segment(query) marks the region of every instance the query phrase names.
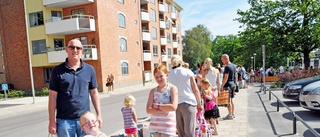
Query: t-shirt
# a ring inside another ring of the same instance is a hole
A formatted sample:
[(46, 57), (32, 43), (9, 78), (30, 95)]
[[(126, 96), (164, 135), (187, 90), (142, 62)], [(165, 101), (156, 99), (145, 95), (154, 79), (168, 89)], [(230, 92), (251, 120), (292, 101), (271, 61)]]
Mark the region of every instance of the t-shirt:
[(224, 87), (233, 87), (234, 85), (236, 72), (236, 68), (234, 64), (230, 63), (228, 63), (225, 67), (224, 74), (229, 74), (228, 77), (226, 84), (225, 83)]

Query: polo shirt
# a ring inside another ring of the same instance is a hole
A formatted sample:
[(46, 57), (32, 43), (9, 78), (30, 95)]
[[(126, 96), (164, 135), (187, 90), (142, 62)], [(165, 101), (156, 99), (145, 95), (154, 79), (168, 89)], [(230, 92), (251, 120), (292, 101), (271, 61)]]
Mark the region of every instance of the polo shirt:
[(76, 71), (71, 68), (67, 65), (68, 60), (66, 58), (66, 61), (57, 66), (53, 68), (50, 79), (49, 85), (49, 89), (57, 92), (57, 107), (56, 105), (57, 113), (56, 118), (61, 119), (78, 119), (85, 111), (90, 111), (90, 107), (89, 90), (99, 87), (96, 80), (96, 75), (93, 67), (86, 63), (81, 60), (81, 66)]

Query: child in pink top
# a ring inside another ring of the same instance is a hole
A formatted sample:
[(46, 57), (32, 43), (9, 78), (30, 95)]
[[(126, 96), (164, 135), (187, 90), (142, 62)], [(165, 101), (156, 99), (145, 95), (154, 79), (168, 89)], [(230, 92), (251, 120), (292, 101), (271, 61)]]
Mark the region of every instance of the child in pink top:
[(213, 133), (214, 135), (218, 135), (217, 126), (215, 120), (220, 117), (219, 110), (217, 106), (215, 101), (213, 101), (217, 98), (214, 96), (214, 92), (217, 92), (215, 88), (212, 88), (210, 84), (208, 79), (205, 78), (201, 80), (201, 87), (204, 91), (203, 92), (203, 96), (205, 103), (205, 111), (204, 116), (208, 124), (210, 119), (210, 123), (213, 125), (214, 129)]

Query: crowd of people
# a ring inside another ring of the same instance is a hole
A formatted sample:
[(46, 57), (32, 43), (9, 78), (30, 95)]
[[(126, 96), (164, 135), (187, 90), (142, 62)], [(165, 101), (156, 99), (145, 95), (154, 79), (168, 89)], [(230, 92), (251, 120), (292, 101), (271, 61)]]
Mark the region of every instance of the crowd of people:
[[(169, 71), (165, 65), (156, 66), (153, 72), (154, 77), (158, 85), (154, 88), (150, 90), (146, 106), (146, 112), (151, 115), (149, 130), (153, 137), (169, 137), (177, 135), (183, 137), (194, 137), (198, 119), (199, 112), (210, 126), (213, 135), (218, 135), (218, 127), (220, 114), (218, 104), (219, 92), (226, 90), (229, 92), (230, 103), (228, 106), (228, 114), (222, 119), (227, 120), (231, 120), (235, 118), (235, 105), (233, 101), (237, 85), (238, 78), (244, 78), (243, 75), (237, 75), (239, 74), (235, 65), (231, 63), (228, 54), (221, 55), (222, 67), (219, 65), (213, 68), (213, 61), (209, 58), (205, 59), (203, 63), (200, 63), (196, 75), (189, 69), (189, 65), (183, 62), (182, 58), (177, 55), (171, 57), (172, 70)], [(103, 123), (101, 116), (100, 100), (97, 88), (96, 74), (92, 66), (82, 61), (80, 57), (83, 53), (81, 41), (74, 39), (69, 41), (66, 50), (68, 56), (65, 62), (53, 68), (49, 86), (49, 98), (48, 105), (49, 121), (48, 130), (49, 134), (56, 134), (61, 137), (90, 136), (107, 136), (99, 130)], [(121, 109), (123, 117), (125, 133), (129, 136), (137, 137), (137, 114), (133, 107), (135, 104), (135, 98), (131, 95), (127, 95), (124, 100), (124, 105)], [(113, 84), (114, 78), (111, 73), (107, 78), (108, 87), (108, 91), (113, 91)], [(90, 101), (89, 96), (94, 107), (96, 115), (90, 111)], [(242, 65), (239, 72), (242, 73)]]

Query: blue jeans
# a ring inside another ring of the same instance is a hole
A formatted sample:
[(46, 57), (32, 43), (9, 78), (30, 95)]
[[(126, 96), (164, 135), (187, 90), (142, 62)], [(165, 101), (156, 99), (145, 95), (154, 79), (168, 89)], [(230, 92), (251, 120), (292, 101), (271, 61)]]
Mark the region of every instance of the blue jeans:
[(60, 137), (76, 137), (77, 134), (77, 137), (79, 137), (84, 134), (84, 132), (81, 128), (79, 119), (72, 120), (62, 119), (57, 119), (57, 135)]

